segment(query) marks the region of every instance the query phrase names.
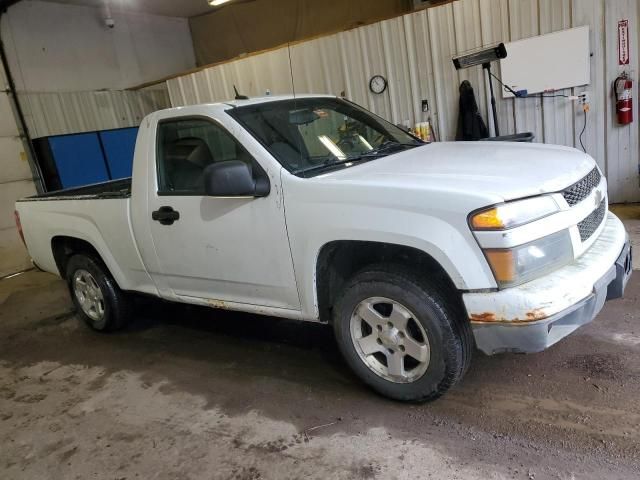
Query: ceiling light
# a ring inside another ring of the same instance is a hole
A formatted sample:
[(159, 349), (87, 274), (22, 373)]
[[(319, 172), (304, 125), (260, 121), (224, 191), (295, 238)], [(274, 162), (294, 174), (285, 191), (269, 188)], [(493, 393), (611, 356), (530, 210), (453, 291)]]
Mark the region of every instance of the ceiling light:
[(229, 0), (208, 0), (209, 5), (212, 6), (218, 6), (228, 2)]

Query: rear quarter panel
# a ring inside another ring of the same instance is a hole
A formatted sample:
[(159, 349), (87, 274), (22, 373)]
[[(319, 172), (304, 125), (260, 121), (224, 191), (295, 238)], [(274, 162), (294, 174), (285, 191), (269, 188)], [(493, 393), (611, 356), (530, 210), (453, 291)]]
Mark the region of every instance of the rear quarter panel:
[(130, 199), (117, 199), (78, 199), (21, 201), (16, 204), (21, 220), (28, 250), (35, 263), (44, 270), (59, 275), (52, 249), (52, 241), (54, 237), (65, 236), (84, 240), (93, 246), (99, 254), (122, 290), (134, 290), (154, 294), (158, 293), (140, 257), (130, 224), (129, 205)]

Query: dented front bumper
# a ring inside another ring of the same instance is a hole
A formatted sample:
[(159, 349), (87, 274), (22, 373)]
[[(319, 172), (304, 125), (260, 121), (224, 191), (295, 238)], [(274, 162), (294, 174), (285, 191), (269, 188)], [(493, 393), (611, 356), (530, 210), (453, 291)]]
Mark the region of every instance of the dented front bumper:
[(631, 249), (624, 226), (616, 216), (609, 212), (604, 228), (598, 238), (589, 249), (574, 262), (550, 274), (520, 286), (494, 292), (470, 292), (462, 295), (473, 328), (476, 344), (480, 350), (489, 355), (504, 352), (534, 353), (544, 350), (595, 318), (602, 308), (606, 300), (621, 297), (631, 273)]

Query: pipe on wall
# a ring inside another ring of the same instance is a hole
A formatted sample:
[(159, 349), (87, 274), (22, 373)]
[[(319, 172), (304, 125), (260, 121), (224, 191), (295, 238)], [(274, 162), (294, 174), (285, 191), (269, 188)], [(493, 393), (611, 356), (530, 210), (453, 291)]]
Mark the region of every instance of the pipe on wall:
[[(17, 92), (8, 61), (4, 44), (2, 40), (2, 33), (0, 27), (0, 60), (5, 73), (8, 85), (8, 92), (12, 98), (12, 102), (22, 135), (24, 141), (28, 152), (28, 156), (35, 186), (38, 193), (42, 193), (47, 190), (44, 184), (42, 172), (39, 165), (37, 155), (34, 148), (21, 104)], [(0, 0), (0, 21), (3, 14), (5, 14), (8, 8), (21, 0)]]

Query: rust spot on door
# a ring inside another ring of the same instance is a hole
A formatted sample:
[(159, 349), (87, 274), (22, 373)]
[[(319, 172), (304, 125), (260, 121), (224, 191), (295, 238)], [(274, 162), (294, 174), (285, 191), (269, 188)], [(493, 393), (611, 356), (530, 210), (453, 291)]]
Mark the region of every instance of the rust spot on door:
[(227, 309), (228, 307), (224, 301), (218, 300), (209, 299), (207, 302), (210, 307), (222, 309)]

